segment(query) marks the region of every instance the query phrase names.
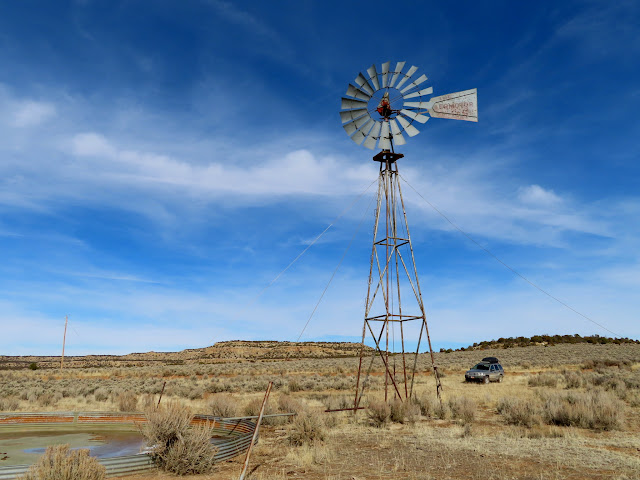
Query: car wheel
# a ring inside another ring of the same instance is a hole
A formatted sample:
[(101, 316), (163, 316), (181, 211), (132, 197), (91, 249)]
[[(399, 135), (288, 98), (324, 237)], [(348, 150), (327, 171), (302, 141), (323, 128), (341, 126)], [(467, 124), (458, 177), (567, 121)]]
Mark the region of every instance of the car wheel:
[(488, 375), (486, 375), (483, 379), (483, 383), (488, 384), (490, 381), (490, 379)]
[(500, 383), (504, 382), (503, 381), (503, 376), (501, 376), (503, 375), (499, 376), (498, 381)]

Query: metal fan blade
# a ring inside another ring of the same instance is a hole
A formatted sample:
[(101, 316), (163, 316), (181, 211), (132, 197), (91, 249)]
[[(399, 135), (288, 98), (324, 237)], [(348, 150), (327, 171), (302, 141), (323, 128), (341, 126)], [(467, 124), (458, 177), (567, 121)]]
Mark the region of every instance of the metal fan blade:
[(397, 62), (396, 66), (394, 70), (394, 73), (389, 84), (389, 87), (393, 87), (398, 77), (401, 73), (403, 68), (406, 62), (404, 61), (402, 62)]
[(354, 86), (350, 84), (349, 83), (348, 91), (347, 89), (346, 95), (359, 99), (367, 101), (371, 98), (371, 96)]
[(344, 123), (357, 119), (366, 113), (367, 113), (367, 109), (360, 109), (356, 110), (351, 110), (340, 112), (340, 116), (343, 124)]
[(358, 77), (353, 81), (358, 85), (360, 89), (373, 96), (374, 92), (374, 91), (369, 83), (362, 73), (359, 73)]
[(391, 129), (391, 131), (394, 136), (400, 134), (400, 130), (401, 130), (397, 124), (396, 120), (394, 119), (390, 119), (389, 122)]
[(477, 95), (477, 88), (431, 98), (428, 103), (432, 106), (428, 107), (429, 114), (433, 117), (471, 121), (478, 122)]
[(371, 81), (372, 81), (374, 88), (376, 91), (380, 89), (380, 85), (379, 85), (377, 73), (375, 65), (373, 65), (368, 69), (367, 70), (367, 74), (368, 72)]
[(343, 127), (348, 135), (352, 136), (351, 135), (362, 127), (372, 119), (368, 114), (358, 119), (343, 125)]
[(383, 122), (381, 128), (380, 138), (379, 143), (379, 148), (385, 150), (389, 150), (391, 147), (390, 140), (391, 138), (389, 130), (389, 122)]
[(383, 122), (381, 128), (381, 132), (380, 134), (381, 138), (390, 138), (389, 132), (390, 134), (389, 123), (387, 122)]
[(391, 128), (391, 132), (393, 137), (393, 141), (398, 145), (404, 145), (406, 142), (404, 138), (401, 133), (401, 130), (397, 123), (395, 119), (390, 119), (389, 122)]
[(366, 108), (368, 104), (368, 102), (355, 99), (345, 98), (343, 96), (341, 104), (341, 108), (342, 110), (349, 109), (357, 109)]
[(374, 124), (373, 120), (369, 119), (369, 121), (358, 131), (354, 134), (351, 138), (356, 144), (361, 145), (363, 141), (367, 138), (370, 131), (373, 128)]
[(426, 110), (432, 106), (433, 105), (429, 102), (405, 102), (403, 105), (404, 108), (410, 107), (422, 109)]
[(386, 88), (387, 86), (388, 73), (389, 71), (390, 62), (386, 62), (382, 64), (382, 71), (381, 78), (382, 88)]
[(393, 139), (394, 143), (399, 146), (407, 144), (406, 143), (406, 141), (401, 133), (397, 133), (399, 134), (394, 134)]
[(382, 150), (390, 150), (391, 148), (391, 143), (389, 139), (381, 137), (378, 144), (378, 148)]
[(376, 142), (379, 137), (380, 130), (383, 122), (375, 122), (363, 145), (367, 148), (372, 150), (376, 147)]
[(399, 116), (398, 115), (397, 119), (409, 136), (412, 137), (418, 134), (419, 132), (411, 123), (404, 118)]
[(429, 117), (404, 109), (402, 109), (399, 113), (421, 123), (425, 123), (428, 121)]
[(408, 99), (417, 97), (422, 96), (431, 95), (433, 92), (433, 87), (429, 87), (413, 93), (404, 96), (404, 99)]
[(404, 76), (395, 87), (396, 89), (400, 89), (403, 84), (408, 80), (409, 80), (412, 75), (417, 71), (418, 67), (416, 66), (412, 66), (407, 72)]
[(423, 74), (417, 79), (409, 85), (403, 89), (402, 89), (400, 93), (404, 94), (406, 92), (412, 89), (417, 87), (421, 84), (425, 82), (428, 78), (427, 76)]

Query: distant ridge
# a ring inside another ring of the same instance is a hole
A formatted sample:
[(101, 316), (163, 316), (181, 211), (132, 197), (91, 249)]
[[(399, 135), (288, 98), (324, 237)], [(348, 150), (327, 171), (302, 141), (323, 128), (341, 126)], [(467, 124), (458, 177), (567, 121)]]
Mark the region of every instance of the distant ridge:
[(603, 337), (598, 335), (585, 336), (583, 337), (578, 334), (570, 335), (535, 335), (531, 337), (518, 337), (498, 338), (497, 340), (483, 341), (469, 346), (456, 349), (447, 349), (441, 348), (439, 352), (448, 353), (456, 351), (469, 351), (502, 348), (526, 347), (540, 345), (573, 344), (583, 343), (596, 344), (640, 344), (640, 340), (631, 339), (626, 337), (620, 338)]
[[(221, 363), (237, 361), (258, 361), (333, 358), (355, 357), (359, 355), (361, 344), (348, 342), (299, 342), (277, 341), (254, 341), (234, 340), (219, 342), (207, 347), (183, 350), (178, 352), (160, 352), (132, 353), (124, 355), (107, 355), (65, 356), (65, 368), (106, 367), (130, 367), (150, 365), (167, 365)], [(30, 355), (28, 356), (0, 356), (0, 369), (14, 369), (27, 368), (32, 364), (36, 364), (38, 368), (60, 368), (60, 356), (44, 356)], [(365, 353), (369, 354), (373, 350), (365, 345)]]

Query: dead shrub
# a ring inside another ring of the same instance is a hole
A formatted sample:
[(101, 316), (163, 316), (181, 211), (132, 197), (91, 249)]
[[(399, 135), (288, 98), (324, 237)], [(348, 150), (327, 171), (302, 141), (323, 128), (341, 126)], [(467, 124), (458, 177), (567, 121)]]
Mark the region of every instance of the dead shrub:
[(208, 409), (211, 415), (218, 417), (236, 417), (238, 409), (237, 399), (228, 394), (214, 394), (211, 398), (208, 404)]
[(540, 374), (529, 377), (528, 382), (528, 386), (539, 387), (550, 387), (554, 388), (558, 386), (559, 377), (557, 374), (545, 372)]
[(394, 423), (404, 423), (406, 414), (406, 407), (405, 403), (398, 399), (394, 399), (389, 406), (390, 415), (389, 416), (390, 421)]
[(354, 407), (354, 399), (343, 395), (339, 396), (329, 396), (324, 400), (324, 404), (328, 410), (336, 410), (352, 408)]
[(436, 418), (443, 420), (449, 419), (451, 413), (450, 409), (447, 403), (437, 400), (431, 400), (433, 416)]
[(103, 480), (106, 476), (106, 468), (98, 462), (96, 458), (90, 457), (88, 449), (71, 450), (68, 444), (66, 445), (56, 445), (47, 447), (43, 456), (20, 477), (21, 480)]
[(295, 413), (297, 414), (305, 410), (305, 408), (303, 404), (289, 395), (281, 395), (278, 399), (278, 411), (282, 413)]
[(325, 426), (322, 417), (316, 413), (304, 412), (304, 413), (297, 415), (292, 423), (289, 438), (289, 443), (296, 446), (309, 445), (315, 442), (324, 440), (325, 436)]
[(414, 404), (418, 406), (420, 410), (421, 415), (427, 417), (431, 417), (433, 412), (433, 404), (430, 398), (428, 398), (425, 396), (420, 396), (413, 399)]
[(533, 402), (515, 398), (501, 398), (498, 403), (497, 408), (498, 413), (502, 415), (506, 423), (512, 425), (531, 427), (540, 423), (540, 414), (537, 405)]
[(95, 390), (94, 397), (96, 401), (103, 402), (107, 401), (109, 397), (109, 392), (107, 389), (100, 387)]
[(582, 387), (583, 383), (583, 379), (582, 375), (576, 372), (564, 372), (564, 377), (566, 385), (566, 388), (571, 389), (576, 389)]
[(370, 425), (375, 427), (380, 428), (384, 426), (388, 423), (391, 414), (391, 410), (389, 406), (386, 402), (378, 401), (373, 401), (369, 403), (367, 411), (367, 417)]
[(586, 393), (573, 392), (569, 394), (558, 394), (547, 397), (544, 407), (544, 418), (546, 423), (561, 426), (572, 426), (600, 430), (611, 430), (623, 428), (625, 413), (625, 404), (610, 393), (599, 390), (594, 390)]
[(193, 417), (188, 408), (175, 402), (170, 402), (155, 409), (150, 409), (145, 412), (147, 423), (142, 426), (142, 432), (145, 438), (146, 444), (152, 448), (152, 455), (157, 465), (164, 470), (180, 475), (210, 473), (213, 469), (217, 448), (211, 444), (211, 428), (208, 423), (190, 428), (191, 421)]
[(475, 418), (477, 406), (475, 401), (469, 398), (464, 396), (460, 397), (449, 399), (449, 405), (453, 419), (461, 420), (463, 424), (470, 424)]
[(50, 393), (44, 393), (38, 397), (37, 402), (39, 406), (49, 406), (55, 403), (56, 403), (52, 394)]
[[(256, 417), (259, 416), (261, 407), (262, 406), (263, 398), (256, 398), (245, 405), (244, 410), (244, 414), (248, 416), (252, 416)], [(267, 425), (281, 425), (287, 421), (287, 417), (272, 417), (264, 418), (263, 416), (262, 424)], [(276, 409), (268, 400), (265, 406), (264, 415), (270, 415), (278, 413)]]
[(288, 383), (288, 388), (290, 392), (298, 392), (302, 390), (303, 390), (303, 388), (297, 380), (293, 379), (290, 379)]
[(14, 411), (18, 409), (19, 405), (19, 400), (15, 397), (9, 397), (5, 398), (0, 398), (0, 411)]
[(116, 398), (116, 402), (118, 406), (119, 412), (134, 412), (137, 408), (138, 400), (138, 396), (134, 393), (130, 391), (126, 391), (118, 394)]

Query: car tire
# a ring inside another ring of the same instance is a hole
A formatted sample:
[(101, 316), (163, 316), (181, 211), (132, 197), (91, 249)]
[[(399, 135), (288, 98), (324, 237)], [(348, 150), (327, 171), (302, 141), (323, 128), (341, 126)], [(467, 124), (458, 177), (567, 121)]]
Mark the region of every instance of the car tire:
[(483, 379), (483, 383), (488, 384), (490, 381), (490, 379), (488, 375), (486, 375)]
[(500, 375), (498, 379), (498, 382), (501, 383), (503, 382), (503, 377), (504, 379), (503, 375)]

